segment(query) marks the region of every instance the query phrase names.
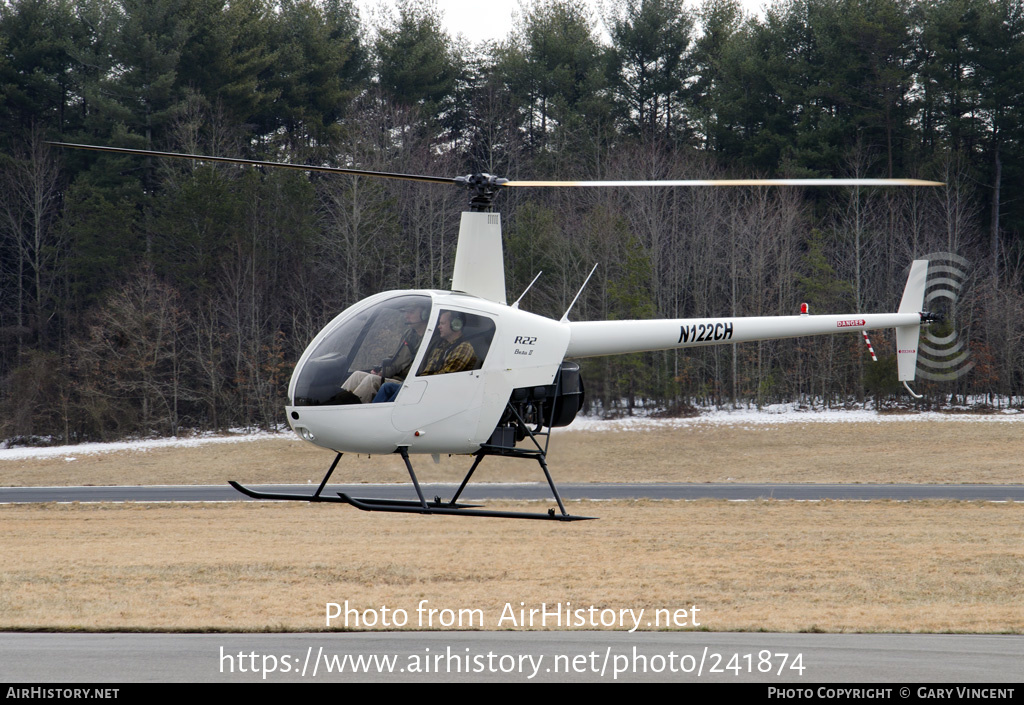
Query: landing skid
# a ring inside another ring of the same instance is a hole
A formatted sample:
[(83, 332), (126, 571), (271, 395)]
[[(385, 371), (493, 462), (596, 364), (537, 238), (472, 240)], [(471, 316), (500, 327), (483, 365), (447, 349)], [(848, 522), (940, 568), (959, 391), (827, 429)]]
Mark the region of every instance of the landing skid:
[[(569, 521), (596, 519), (596, 517), (574, 516), (567, 513), (547, 468), (544, 451), (519, 450), (485, 445), (476, 455), (475, 461), (451, 500), (445, 503), (438, 497), (428, 502), (424, 496), (412, 467), (407, 448), (402, 447), (396, 451), (402, 456), (419, 499), (415, 500), (405, 500), (352, 497), (346, 493), (339, 493), (335, 496), (323, 494), (323, 490), (341, 458), (342, 454), (338, 453), (316, 491), (311, 495), (262, 492), (248, 488), (234, 481), (228, 481), (233, 488), (250, 497), (257, 499), (296, 501), (344, 503), (365, 511), (438, 515)], [(532, 458), (539, 462), (558, 505), (559, 513), (552, 507), (547, 513), (515, 512), (478, 509), (479, 505), (461, 504), (457, 501), (477, 467), (487, 455), (497, 455)]]
[[(339, 503), (351, 504), (360, 508), (381, 505), (386, 507), (401, 506), (420, 509), (422, 505), (419, 501), (411, 500), (392, 500), (373, 498), (354, 498), (344, 493), (340, 493), (336, 496), (319, 494), (305, 495), (286, 493), (273, 493), (257, 491), (246, 487), (234, 481), (229, 481), (230, 485), (238, 491), (254, 499), (296, 501)], [(436, 500), (427, 503), (428, 508), (446, 508), (454, 505)], [(476, 507), (481, 505), (455, 504), (455, 508), (463, 508)], [(376, 509), (367, 509), (371, 511)]]

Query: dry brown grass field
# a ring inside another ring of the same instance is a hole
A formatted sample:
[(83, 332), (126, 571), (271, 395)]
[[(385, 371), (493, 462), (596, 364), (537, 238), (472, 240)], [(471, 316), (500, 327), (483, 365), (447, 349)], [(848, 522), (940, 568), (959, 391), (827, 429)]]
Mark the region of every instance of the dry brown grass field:
[[(959, 502), (623, 502), (570, 503), (569, 513), (597, 515), (601, 520), (576, 524), (365, 514), (349, 507), (274, 503), (0, 506), (0, 629), (205, 630), (324, 630), (326, 603), (348, 603), (359, 610), (405, 609), (415, 629), (420, 601), (435, 609), (476, 610), (481, 622), (462, 625), (489, 629), (513, 627), (498, 621), (505, 604), (539, 608), (541, 603), (619, 610), (699, 608), (697, 629), (1024, 633), (1024, 505)], [(551, 463), (556, 481), (1020, 482), (1021, 434), (1016, 423), (902, 422), (695, 428), (638, 432), (561, 432), (552, 441)], [(251, 443), (0, 462), (0, 485), (220, 483), (229, 478), (247, 482), (318, 482), (331, 455), (288, 439)], [(335, 475), (336, 481), (407, 481), (395, 458), (345, 458)], [(480, 481), (538, 479), (535, 467), (488, 461), (482, 467)], [(467, 459), (443, 459), (441, 465), (420, 461), (421, 480), (456, 480)]]
[(574, 524), (436, 517), (370, 515), (338, 506), (255, 503), (194, 505), (56, 505), (0, 507), (4, 538), (3, 568), (0, 580), (0, 629), (221, 630), (324, 630), (326, 603), (348, 603), (359, 610), (404, 609), (416, 628), (415, 610), (422, 599), (437, 610), (479, 610), (484, 618), (472, 627), (497, 628), (504, 605), (535, 607), (570, 602), (573, 606), (639, 610), (698, 608), (699, 627), (712, 630), (974, 632), (1024, 632), (1021, 586), (1024, 579), (1023, 509), (1017, 505), (945, 502), (890, 503), (700, 502), (570, 503), (569, 512), (600, 515), (601, 520)]
[[(1024, 481), (1024, 422), (974, 421), (904, 421), (875, 423), (798, 423), (727, 425), (697, 423), (678, 428), (653, 427), (648, 430), (573, 431), (556, 429), (552, 437), (548, 463), (557, 482), (679, 482), (1018, 483)], [(0, 462), (0, 486), (155, 484), (222, 484), (231, 479), (246, 483), (318, 483), (333, 459), (331, 453), (284, 434), (279, 438), (252, 442), (94, 454), (69, 453), (56, 457)], [(408, 482), (408, 474), (398, 456), (362, 456), (345, 456), (332, 479), (337, 482)], [(475, 481), (543, 481), (536, 463), (489, 457), (476, 473)], [(412, 456), (421, 481), (459, 481), (471, 463), (467, 456), (442, 457), (437, 465), (427, 456)]]

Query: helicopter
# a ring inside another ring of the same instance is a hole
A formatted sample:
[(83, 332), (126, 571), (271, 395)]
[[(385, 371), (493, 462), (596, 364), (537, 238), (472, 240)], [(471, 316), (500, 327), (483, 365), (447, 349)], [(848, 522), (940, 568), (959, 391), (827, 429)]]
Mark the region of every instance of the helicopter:
[[(593, 188), (790, 186), (942, 186), (940, 182), (911, 179), (761, 179), (645, 181), (513, 181), (485, 173), (443, 177), (91, 145), (51, 142), (54, 146), (138, 155), (417, 181), (462, 187), (469, 193), (469, 209), (462, 214), (450, 290), (408, 290), (380, 292), (343, 310), (318, 333), (298, 360), (290, 382), (285, 413), (290, 427), (302, 439), (337, 455), (313, 495), (264, 492), (230, 481), (231, 486), (252, 499), (345, 503), (364, 511), (570, 521), (596, 518), (568, 514), (546, 462), (551, 429), (569, 425), (583, 406), (584, 388), (577, 359), (591, 357), (797, 337), (895, 329), (899, 380), (912, 396), (921, 327), (942, 320), (941, 315), (924, 310), (929, 261), (914, 260), (897, 312), (810, 315), (804, 303), (800, 315), (647, 320), (571, 321), (569, 316), (589, 277), (559, 320), (520, 309), (522, 298), (537, 279), (510, 305), (506, 296), (500, 213), (492, 211), (496, 195), (508, 188), (584, 187)], [(558, 508), (542, 512), (495, 511), (458, 501), (480, 463), (489, 455), (533, 460), (539, 463)], [(400, 454), (418, 498), (411, 499), (358, 498), (345, 493), (324, 493), (328, 482), (344, 453)], [(409, 456), (473, 455), (472, 465), (451, 499), (426, 499)]]

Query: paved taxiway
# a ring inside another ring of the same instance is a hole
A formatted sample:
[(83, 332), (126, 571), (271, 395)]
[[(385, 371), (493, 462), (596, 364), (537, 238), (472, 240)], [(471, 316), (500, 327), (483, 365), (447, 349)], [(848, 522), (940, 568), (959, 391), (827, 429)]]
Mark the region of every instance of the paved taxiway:
[[(1024, 502), (1024, 485), (832, 484), (664, 483), (656, 484), (576, 483), (557, 485), (563, 499), (592, 499), (596, 500), (635, 499), (690, 500), (711, 498), (734, 500), (780, 499), (791, 500), (910, 500), (939, 499), (977, 501)], [(228, 486), (119, 486), (0, 488), (0, 503), (79, 502), (136, 502), (253, 501)], [(550, 489), (543, 483), (492, 484), (480, 483), (467, 487), (462, 499), (469, 501), (493, 499), (528, 500), (551, 500)], [(411, 484), (360, 484), (356, 485), (329, 485), (324, 491), (324, 496), (344, 492), (356, 497), (417, 499)], [(303, 494), (313, 494), (316, 485), (259, 485), (252, 488), (263, 491)], [(425, 497), (451, 497), (457, 488), (456, 484), (421, 484)]]
[(921, 683), (1019, 683), (1024, 681), (1024, 636), (982, 635), (783, 634), (753, 633), (560, 631), (556, 632), (461, 632), (268, 634), (0, 634), (0, 679), (25, 683), (62, 682), (116, 683), (147, 682), (607, 682), (617, 681), (752, 682), (784, 684), (816, 690), (820, 683), (892, 684), (891, 699), (898, 699), (901, 683), (915, 691)]

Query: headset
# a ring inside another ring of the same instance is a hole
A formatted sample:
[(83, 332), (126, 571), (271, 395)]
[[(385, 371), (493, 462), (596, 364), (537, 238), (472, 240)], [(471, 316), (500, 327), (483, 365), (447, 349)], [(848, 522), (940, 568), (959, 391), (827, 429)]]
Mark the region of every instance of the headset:
[(457, 332), (461, 331), (465, 324), (465, 314), (457, 311), (448, 311), (451, 313), (450, 322), (450, 327), (452, 331)]
[(404, 313), (408, 311), (411, 308), (415, 308), (418, 312), (418, 317), (420, 322), (427, 322), (430, 316), (431, 304), (424, 302), (418, 302), (402, 306), (399, 310)]

